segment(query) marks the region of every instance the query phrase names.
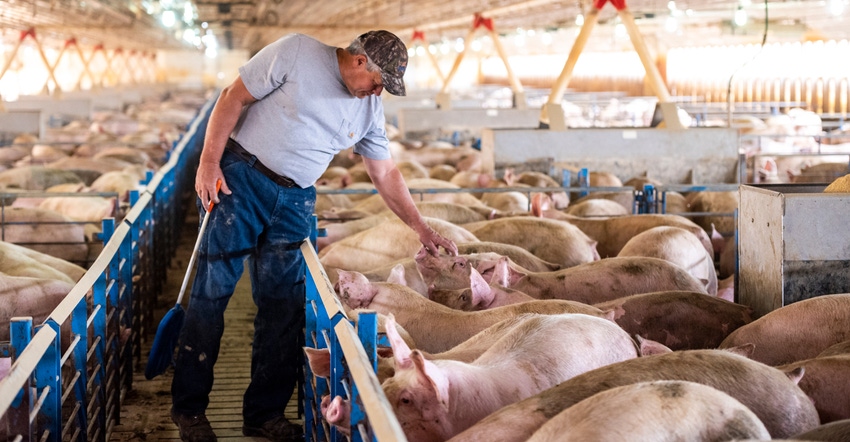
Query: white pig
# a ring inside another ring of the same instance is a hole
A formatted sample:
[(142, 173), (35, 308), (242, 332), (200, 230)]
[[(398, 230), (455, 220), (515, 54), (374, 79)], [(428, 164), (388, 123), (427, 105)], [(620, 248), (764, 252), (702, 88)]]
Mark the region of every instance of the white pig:
[(527, 442), (572, 442), (625, 440), (639, 442), (714, 441), (724, 441), (737, 438), (771, 439), (770, 435), (764, 425), (751, 410), (726, 393), (708, 386), (688, 381), (654, 381), (633, 384), (615, 388), (594, 395), (572, 406), (551, 419), (530, 437)]
[[(633, 341), (625, 332), (610, 321), (580, 314), (538, 316), (524, 323), (499, 341), (472, 363), (447, 360), (428, 361), (418, 350), (411, 350), (401, 341), (390, 337), (396, 362), (395, 375), (384, 382), (382, 388), (410, 442), (445, 440), (471, 426), (495, 410), (533, 395), (577, 375), (595, 368), (637, 357), (637, 351)], [(582, 339), (563, 339), (575, 335)]]

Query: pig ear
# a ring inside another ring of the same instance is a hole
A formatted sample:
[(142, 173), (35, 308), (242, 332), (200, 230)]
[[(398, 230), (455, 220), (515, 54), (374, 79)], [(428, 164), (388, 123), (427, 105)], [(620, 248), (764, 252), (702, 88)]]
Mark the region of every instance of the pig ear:
[(537, 217), (543, 217), (543, 212), (551, 208), (551, 199), (546, 195), (542, 193), (537, 193), (532, 196), (531, 202), (532, 214)]
[(593, 258), (593, 261), (597, 261), (601, 259), (601, 255), (599, 254), (597, 246), (598, 246), (598, 241), (592, 240), (589, 244), (589, 246), (591, 250)]
[(470, 275), (470, 284), (472, 296), (472, 305), (476, 307), (488, 305), (493, 302), (493, 291), (487, 282), (475, 268), (472, 267)]
[(503, 176), (503, 180), (508, 186), (512, 186), (514, 183), (516, 179), (513, 168), (505, 168)]
[(391, 283), (398, 284), (406, 286), (405, 274), (405, 270), (403, 264), (396, 264), (391, 270), (386, 282)]
[(725, 245), (725, 240), (723, 236), (716, 230), (714, 223), (711, 223), (711, 233), (710, 237), (714, 253), (717, 254), (721, 254)]
[(389, 339), (397, 368), (401, 369), (412, 368), (411, 351), (410, 349), (401, 337), (396, 328), (396, 323), (392, 314), (389, 314), (386, 321), (385, 326), (387, 337)]
[(319, 349), (308, 347), (303, 347), (308, 360), (308, 363), (312, 372), (317, 376), (326, 378), (330, 378), (330, 353), (328, 349)]
[(421, 352), (413, 350), (411, 357), (416, 368), (418, 374), (430, 383), (436, 394), (438, 400), (447, 410), (449, 405), (449, 382), (444, 372), (432, 362), (425, 359)]
[(495, 283), (503, 287), (509, 287), (510, 283), (510, 272), (509, 265), (507, 257), (501, 257), (497, 262), (494, 268), (494, 272), (492, 277), (491, 282)]
[(635, 335), (637, 340), (641, 356), (648, 356), (669, 353), (673, 351), (670, 348), (656, 341), (651, 340), (644, 338), (639, 335)]
[(723, 349), (725, 350), (751, 359), (755, 349), (755, 345), (751, 343), (741, 345), (727, 348)]
[(611, 321), (614, 322), (625, 314), (625, 309), (620, 305), (611, 308), (607, 308), (602, 310), (602, 317)]
[(805, 374), (805, 370), (804, 366), (799, 366), (791, 370), (785, 370), (780, 368), (785, 374), (794, 384), (798, 384)]

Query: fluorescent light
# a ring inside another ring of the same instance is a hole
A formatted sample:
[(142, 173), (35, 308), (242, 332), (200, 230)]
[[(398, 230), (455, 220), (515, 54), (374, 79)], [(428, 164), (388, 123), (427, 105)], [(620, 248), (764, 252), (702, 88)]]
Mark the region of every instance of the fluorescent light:
[(671, 16), (666, 17), (665, 26), (665, 30), (670, 33), (674, 33), (677, 30), (678, 26), (678, 21), (675, 17)]
[(170, 10), (167, 10), (162, 13), (161, 17), (161, 21), (164, 26), (170, 28), (174, 26), (176, 22), (176, 17), (174, 11)]
[(748, 14), (743, 8), (739, 6), (739, 8), (735, 11), (734, 18), (734, 22), (736, 26), (741, 27), (747, 24), (748, 18)]
[(830, 14), (834, 16), (841, 16), (844, 11), (844, 0), (828, 0), (827, 5)]

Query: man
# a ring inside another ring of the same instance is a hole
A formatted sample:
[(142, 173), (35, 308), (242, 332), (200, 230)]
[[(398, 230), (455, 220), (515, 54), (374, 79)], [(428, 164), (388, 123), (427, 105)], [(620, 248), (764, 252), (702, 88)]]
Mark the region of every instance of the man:
[[(389, 152), (380, 97), (383, 88), (394, 95), (405, 95), (403, 76), (407, 63), (407, 51), (403, 43), (389, 31), (371, 31), (356, 38), (347, 49), (330, 47), (302, 34), (290, 34), (264, 48), (239, 69), (239, 77), (223, 90), (211, 114), (195, 183), (199, 209), (215, 202), (200, 250), (190, 303), (181, 334), (172, 391), (172, 418), (180, 430), (181, 439), (189, 441), (217, 440), (205, 415), (224, 323), (222, 315), (247, 260), (254, 300), (258, 307), (252, 353), (251, 381), (243, 400), (243, 434), (277, 441), (302, 439), (302, 429), (282, 416), (294, 389), (302, 352), (299, 344), (304, 320), (304, 266), (298, 245), (309, 235), (315, 200), (315, 183), (336, 153), (352, 145), (362, 157), (370, 177), (389, 208), (417, 233), (428, 253), (439, 254), (439, 247), (456, 256), (457, 246), (431, 229), (421, 217)], [(220, 179), (222, 195), (215, 192)]]

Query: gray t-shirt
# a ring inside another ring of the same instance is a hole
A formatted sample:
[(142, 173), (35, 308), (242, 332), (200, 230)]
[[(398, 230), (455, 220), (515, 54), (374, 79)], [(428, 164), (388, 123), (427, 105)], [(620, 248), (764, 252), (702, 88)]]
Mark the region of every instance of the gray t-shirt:
[(258, 100), (244, 109), (231, 136), (270, 169), (294, 180), (300, 187), (310, 187), (321, 176), (336, 153), (353, 145), (355, 152), (365, 157), (378, 160), (391, 158), (385, 129), (382, 100), (373, 95), (360, 99), (351, 95), (342, 80), (335, 48), (302, 34), (290, 34), (266, 46), (239, 69), (239, 74), (249, 93)]

